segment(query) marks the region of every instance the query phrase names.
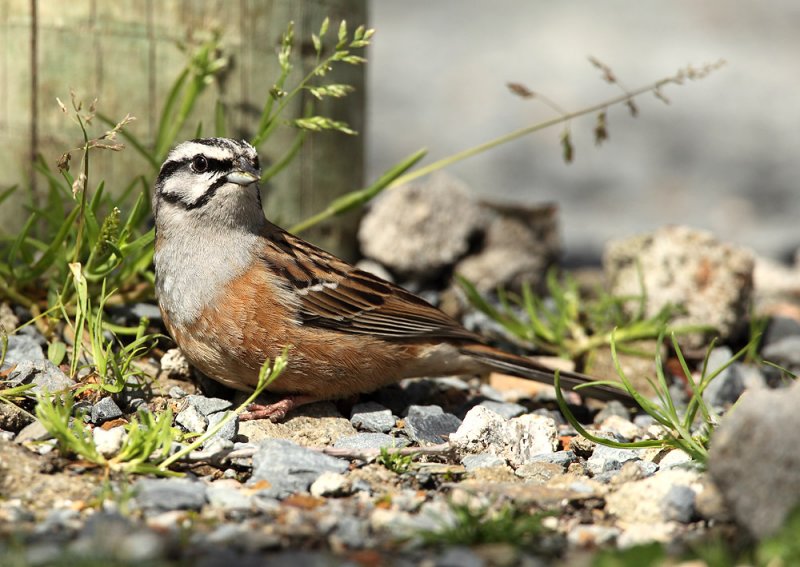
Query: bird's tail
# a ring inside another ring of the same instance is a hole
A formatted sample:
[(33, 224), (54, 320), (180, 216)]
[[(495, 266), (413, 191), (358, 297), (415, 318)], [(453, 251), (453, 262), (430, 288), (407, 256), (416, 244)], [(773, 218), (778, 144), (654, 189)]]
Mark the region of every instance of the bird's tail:
[[(515, 376), (536, 381), (547, 384), (554, 385), (554, 370), (542, 364), (527, 358), (502, 351), (485, 345), (475, 344), (462, 347), (461, 352), (475, 359), (489, 368)], [(583, 396), (589, 397), (605, 401), (616, 400), (628, 406), (635, 406), (637, 402), (623, 389), (601, 384), (583, 387), (576, 391), (574, 387), (598, 380), (589, 376), (575, 372), (567, 371), (559, 371), (559, 377), (561, 386), (570, 390), (574, 390)]]

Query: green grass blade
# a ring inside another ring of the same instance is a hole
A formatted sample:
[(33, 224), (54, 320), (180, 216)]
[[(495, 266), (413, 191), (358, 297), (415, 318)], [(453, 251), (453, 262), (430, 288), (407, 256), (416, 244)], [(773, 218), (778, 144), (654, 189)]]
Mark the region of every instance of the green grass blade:
[(420, 161), (426, 155), (427, 150), (421, 149), (406, 158), (388, 170), (377, 180), (367, 188), (349, 193), (331, 202), (325, 210), (291, 227), (289, 232), (296, 233), (301, 232), (323, 221), (361, 206), (369, 201), (391, 184), (397, 178)]
[(225, 108), (221, 100), (217, 100), (215, 107), (215, 125), (214, 129), (216, 137), (227, 137), (227, 130)]
[(51, 266), (57, 254), (63, 250), (63, 246), (75, 220), (80, 210), (77, 206), (68, 215), (55, 237), (41, 257), (33, 266), (30, 271), (29, 277), (35, 278), (39, 276)]
[(171, 142), (169, 131), (171, 126), (174, 109), (181, 91), (190, 73), (190, 69), (187, 66), (178, 76), (174, 82), (165, 101), (159, 123), (159, 128), (156, 137), (154, 146), (155, 148), (153, 156), (157, 164), (156, 167), (160, 167), (159, 161), (165, 156), (166, 150)]

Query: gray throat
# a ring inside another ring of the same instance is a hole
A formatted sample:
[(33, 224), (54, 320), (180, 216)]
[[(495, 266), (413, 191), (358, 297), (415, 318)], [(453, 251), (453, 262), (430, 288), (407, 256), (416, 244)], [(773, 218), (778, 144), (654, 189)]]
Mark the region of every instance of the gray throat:
[(247, 271), (257, 257), (260, 237), (256, 231), (245, 229), (233, 230), (227, 227), (222, 231), (183, 219), (179, 229), (166, 223), (157, 223), (156, 253), (154, 257), (156, 280), (156, 290), (160, 306), (167, 314), (173, 324), (183, 326), (192, 323), (214, 300), (230, 281)]

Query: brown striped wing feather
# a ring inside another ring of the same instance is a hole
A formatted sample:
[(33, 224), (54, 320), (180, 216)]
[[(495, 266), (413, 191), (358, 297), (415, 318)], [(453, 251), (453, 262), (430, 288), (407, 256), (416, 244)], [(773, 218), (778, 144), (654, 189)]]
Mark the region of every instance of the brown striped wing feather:
[(299, 299), (299, 315), (306, 325), (317, 326), (352, 334), (362, 334), (391, 339), (459, 339), (468, 342), (483, 342), (480, 337), (466, 330), (456, 321), (420, 298), (389, 282), (356, 268), (348, 263), (272, 225), (265, 236), (273, 249), (265, 252), (263, 261), (290, 286)]

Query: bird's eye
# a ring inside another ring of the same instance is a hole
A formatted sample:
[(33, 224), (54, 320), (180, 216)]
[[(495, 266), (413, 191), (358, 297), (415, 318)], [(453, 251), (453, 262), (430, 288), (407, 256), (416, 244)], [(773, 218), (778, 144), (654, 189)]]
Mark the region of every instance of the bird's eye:
[(193, 158), (192, 163), (192, 168), (194, 172), (198, 173), (202, 173), (208, 170), (208, 162), (206, 158), (202, 155), (198, 155)]

